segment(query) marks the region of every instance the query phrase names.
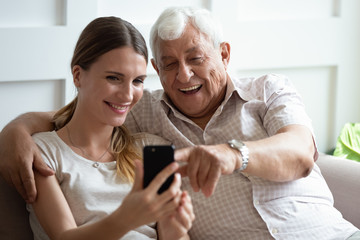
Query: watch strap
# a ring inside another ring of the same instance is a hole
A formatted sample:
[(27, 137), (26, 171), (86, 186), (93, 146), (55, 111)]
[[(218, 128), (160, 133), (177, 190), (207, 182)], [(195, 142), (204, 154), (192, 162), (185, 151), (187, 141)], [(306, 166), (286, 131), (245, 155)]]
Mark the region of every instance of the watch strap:
[(245, 170), (247, 168), (249, 160), (249, 150), (245, 144), (242, 141), (238, 140), (233, 140), (235, 139), (231, 140), (228, 143), (231, 148), (236, 149), (241, 153), (242, 157), (242, 164), (240, 168), (238, 169), (241, 171)]

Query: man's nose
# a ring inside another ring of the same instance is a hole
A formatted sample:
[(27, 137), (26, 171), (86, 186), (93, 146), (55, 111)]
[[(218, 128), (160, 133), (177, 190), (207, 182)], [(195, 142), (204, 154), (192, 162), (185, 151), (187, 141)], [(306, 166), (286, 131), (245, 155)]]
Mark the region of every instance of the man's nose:
[(190, 81), (190, 79), (194, 74), (193, 70), (192, 70), (191, 66), (190, 66), (186, 64), (182, 63), (183, 64), (179, 64), (178, 72), (176, 78), (179, 81), (185, 83)]

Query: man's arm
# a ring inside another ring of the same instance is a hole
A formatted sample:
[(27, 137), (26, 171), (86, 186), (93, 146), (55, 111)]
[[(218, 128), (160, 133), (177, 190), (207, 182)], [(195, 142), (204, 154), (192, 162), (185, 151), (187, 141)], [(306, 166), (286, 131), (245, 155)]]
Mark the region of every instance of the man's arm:
[(314, 165), (314, 158), (316, 149), (312, 134), (307, 127), (298, 125), (290, 125), (280, 129), (274, 136), (257, 141), (251, 142), (247, 142), (250, 152), (250, 158), (248, 167), (244, 172), (248, 174), (260, 177), (271, 181), (282, 182), (295, 180), (309, 175)]
[(41, 158), (39, 151), (31, 136), (33, 133), (54, 130), (53, 124), (50, 122), (55, 112), (37, 113), (33, 112), (21, 115), (6, 125), (0, 134), (0, 173), (7, 182), (15, 187), (24, 199), (28, 202), (33, 202), (36, 196), (36, 189), (34, 180), (33, 167), (37, 169), (44, 176), (52, 175), (53, 171), (45, 164)]
[[(267, 180), (280, 182), (295, 180), (306, 176), (311, 172), (314, 162), (315, 145), (310, 130), (306, 127), (299, 125), (292, 125), (281, 128), (274, 136), (260, 140), (244, 142), (249, 149), (249, 162), (247, 167), (243, 172), (249, 175), (260, 177)], [(181, 149), (175, 151), (175, 160), (189, 163), (180, 169), (182, 176), (188, 176), (194, 191), (202, 191), (206, 196), (210, 196), (214, 191), (221, 174), (231, 174), (234, 170), (239, 169), (242, 164), (242, 158), (241, 153), (237, 150), (232, 148), (227, 144), (218, 144), (220, 145), (203, 146), (197, 146)]]

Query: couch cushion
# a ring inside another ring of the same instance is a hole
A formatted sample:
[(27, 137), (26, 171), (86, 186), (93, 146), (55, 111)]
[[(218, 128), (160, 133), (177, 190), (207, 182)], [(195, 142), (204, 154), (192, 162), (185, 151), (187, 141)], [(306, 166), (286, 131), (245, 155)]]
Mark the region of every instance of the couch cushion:
[(26, 209), (26, 205), (24, 201), (14, 188), (8, 185), (0, 175), (0, 238), (3, 240), (28, 240), (33, 239), (33, 235), (29, 223), (28, 213)]
[(334, 199), (334, 205), (342, 214), (344, 218), (352, 223), (357, 227), (360, 228), (360, 185), (360, 162), (358, 162), (346, 159), (324, 154), (320, 154), (318, 159), (316, 163), (318, 164), (325, 179), (333, 195)]

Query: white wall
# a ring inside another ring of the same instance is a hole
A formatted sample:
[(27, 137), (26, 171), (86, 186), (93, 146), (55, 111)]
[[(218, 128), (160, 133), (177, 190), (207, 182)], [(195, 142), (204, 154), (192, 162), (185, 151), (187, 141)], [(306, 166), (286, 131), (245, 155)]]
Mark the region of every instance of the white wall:
[[(99, 16), (117, 15), (133, 23), (148, 40), (150, 27), (162, 10), (169, 6), (188, 5), (207, 8), (220, 18), (224, 26), (224, 33), (232, 48), (230, 71), (233, 75), (240, 76), (249, 75), (256, 76), (271, 72), (281, 73), (289, 76), (303, 97), (308, 113), (312, 119), (320, 151), (327, 151), (335, 146), (336, 138), (345, 122), (360, 122), (360, 110), (357, 106), (360, 101), (360, 44), (360, 1), (356, 0), (190, 0), (177, 1), (173, 0), (140, 0), (134, 1), (98, 0), (0, 0), (0, 130), (9, 121), (21, 113), (28, 111), (47, 111), (56, 109), (62, 106), (73, 98), (74, 92), (69, 65), (75, 43), (80, 32), (88, 22)], [(148, 71), (149, 76), (144, 87), (153, 88), (161, 87), (155, 73), (149, 64)]]

